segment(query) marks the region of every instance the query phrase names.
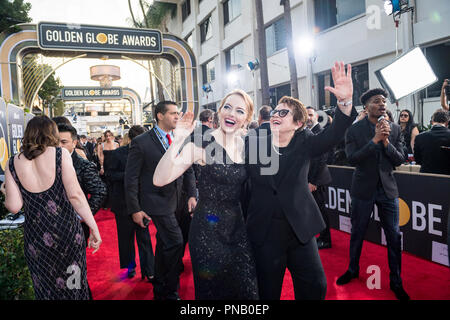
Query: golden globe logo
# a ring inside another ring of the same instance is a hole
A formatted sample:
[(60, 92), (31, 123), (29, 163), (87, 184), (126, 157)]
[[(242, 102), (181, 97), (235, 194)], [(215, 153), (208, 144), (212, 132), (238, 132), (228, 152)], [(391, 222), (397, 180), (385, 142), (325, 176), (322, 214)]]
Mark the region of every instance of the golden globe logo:
[(400, 227), (405, 225), (409, 222), (411, 215), (410, 209), (406, 202), (403, 199), (399, 198), (399, 225)]

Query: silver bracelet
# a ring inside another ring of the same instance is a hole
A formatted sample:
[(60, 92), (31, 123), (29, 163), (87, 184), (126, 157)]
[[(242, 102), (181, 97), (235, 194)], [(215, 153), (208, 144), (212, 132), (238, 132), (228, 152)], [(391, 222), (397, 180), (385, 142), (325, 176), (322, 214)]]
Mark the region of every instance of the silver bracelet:
[(352, 105), (352, 100), (347, 100), (349, 101), (338, 101), (337, 103), (338, 105), (347, 106)]

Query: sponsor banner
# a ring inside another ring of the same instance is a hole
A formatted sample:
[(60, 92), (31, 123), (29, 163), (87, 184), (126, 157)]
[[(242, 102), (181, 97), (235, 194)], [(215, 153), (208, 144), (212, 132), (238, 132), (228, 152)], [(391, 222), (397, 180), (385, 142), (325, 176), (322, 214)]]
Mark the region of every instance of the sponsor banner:
[(40, 47), (44, 49), (90, 51), (100, 52), (135, 53), (158, 54), (162, 52), (162, 36), (160, 30), (141, 29), (84, 25), (75, 25), (59, 23), (40, 22), (38, 25), (38, 43)]
[(0, 97), (0, 175), (4, 175), (5, 170), (6, 166), (6, 163), (9, 157), (8, 142), (7, 118), (6, 108), (6, 104), (3, 98)]
[[(450, 177), (417, 174), (405, 172), (394, 172), (399, 191), (399, 223), (402, 236), (402, 246), (403, 250), (432, 261), (448, 266), (447, 227), (450, 204), (448, 193), (450, 189)], [(333, 178), (333, 182), (328, 188), (328, 199), (326, 205), (329, 217), (330, 227), (350, 233), (351, 229), (350, 213), (351, 203), (350, 188), (354, 169), (350, 168), (329, 166), (330, 172)], [(365, 239), (379, 244), (386, 245), (385, 235), (382, 229), (377, 206), (375, 204)]]
[(108, 99), (123, 99), (123, 91), (121, 87), (104, 88), (98, 87), (64, 87), (61, 91), (61, 96), (62, 100), (85, 100)]
[(9, 150), (10, 156), (14, 156), (20, 152), (21, 145), (21, 141), (23, 137), (24, 131), (24, 113), (23, 109), (12, 104), (8, 104), (7, 107), (8, 131), (9, 143)]

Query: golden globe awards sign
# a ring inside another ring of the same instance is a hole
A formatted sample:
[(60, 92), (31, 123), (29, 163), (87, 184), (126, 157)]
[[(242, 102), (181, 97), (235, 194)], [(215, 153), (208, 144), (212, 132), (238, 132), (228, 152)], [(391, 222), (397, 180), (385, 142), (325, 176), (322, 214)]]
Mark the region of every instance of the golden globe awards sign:
[(140, 29), (134, 29), (115, 27), (108, 27), (88, 25), (75, 25), (58, 23), (40, 22), (38, 25), (38, 44), (43, 49), (85, 51), (127, 53), (151, 53), (158, 54), (162, 52), (162, 36), (160, 30)]
[(104, 88), (98, 87), (64, 87), (61, 91), (61, 98), (64, 100), (87, 100), (110, 99), (123, 99), (123, 91), (121, 87)]

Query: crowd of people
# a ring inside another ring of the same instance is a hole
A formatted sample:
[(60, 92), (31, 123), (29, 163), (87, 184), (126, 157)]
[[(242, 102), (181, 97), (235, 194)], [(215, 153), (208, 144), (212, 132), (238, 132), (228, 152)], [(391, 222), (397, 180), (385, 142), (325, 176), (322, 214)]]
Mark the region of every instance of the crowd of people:
[[(318, 111), (291, 97), (282, 97), (275, 108), (260, 106), (257, 121), (252, 121), (255, 107), (249, 95), (241, 90), (235, 90), (223, 97), (217, 112), (205, 110), (199, 114), (198, 126), (191, 111), (181, 115), (176, 101), (160, 101), (155, 108), (155, 122), (151, 131), (139, 125), (132, 125), (122, 139), (108, 130), (98, 139), (80, 135), (65, 117), (35, 116), (26, 126), (21, 153), (9, 159), (2, 188), (6, 196), (5, 205), (14, 214), (23, 208), (26, 218), (24, 228), (25, 239), (24, 248), (37, 299), (92, 299), (86, 272), (86, 248), (100, 249), (102, 241), (94, 216), (100, 208), (110, 208), (116, 218), (120, 269), (127, 269), (128, 278), (136, 277), (135, 239), (138, 246), (142, 280), (152, 283), (155, 300), (180, 300), (178, 292), (185, 248), (189, 244), (196, 300), (279, 300), (286, 268), (291, 272), (296, 299), (325, 299), (327, 282), (318, 250), (332, 248), (330, 228), (325, 208), (327, 187), (332, 181), (327, 164), (347, 164), (355, 167), (351, 190), (351, 233), (348, 269), (337, 280), (337, 285), (344, 285), (359, 276), (359, 259), (373, 205), (377, 203), (381, 223), (385, 231), (390, 272), (390, 287), (400, 301), (410, 299), (402, 285), (398, 190), (392, 170), (414, 157), (423, 172), (450, 174), (450, 139), (448, 106), (433, 113), (431, 130), (419, 134), (410, 111), (402, 109), (397, 125), (387, 107), (388, 92), (380, 88), (370, 89), (359, 98), (364, 110), (358, 114), (354, 108), (351, 67), (337, 62), (332, 68), (334, 87), (325, 87), (338, 98), (336, 112), (324, 127), (320, 127)], [(68, 267), (78, 270), (79, 279), (73, 286), (66, 283)], [(154, 253), (148, 226), (151, 221), (156, 229), (156, 249)]]

